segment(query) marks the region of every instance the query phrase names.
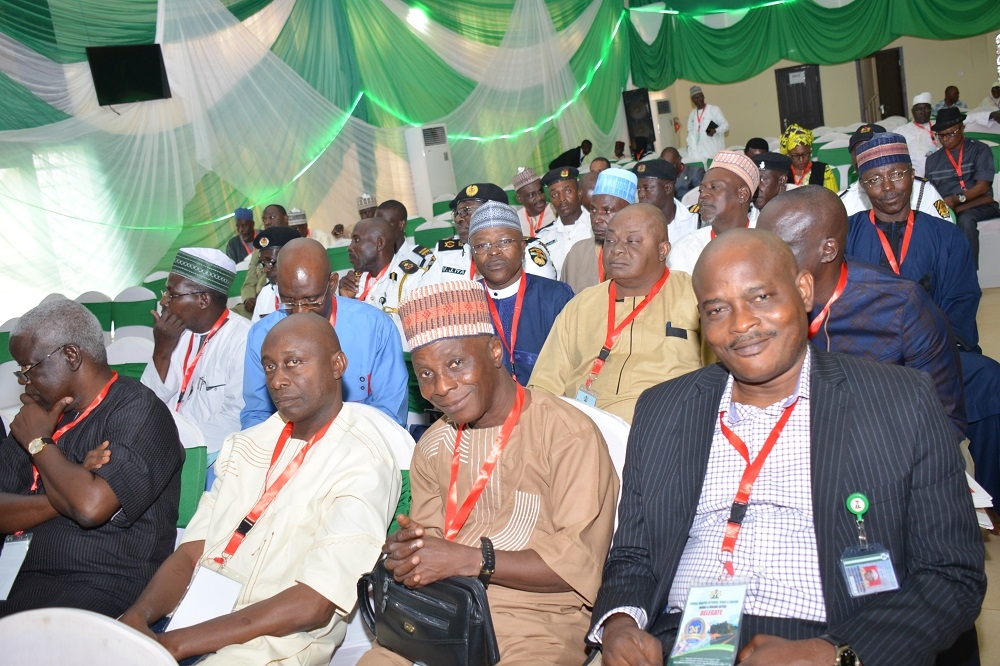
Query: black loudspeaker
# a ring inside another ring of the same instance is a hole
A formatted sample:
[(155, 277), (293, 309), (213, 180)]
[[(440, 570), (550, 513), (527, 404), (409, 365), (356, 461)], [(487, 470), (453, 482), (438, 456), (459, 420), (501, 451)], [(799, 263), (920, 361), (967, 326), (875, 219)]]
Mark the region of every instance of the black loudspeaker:
[(161, 51), (160, 44), (94, 47), (87, 47), (86, 51), (99, 103), (102, 106), (169, 98), (171, 95)]
[(651, 152), (655, 149), (655, 132), (647, 88), (632, 90), (626, 90), (622, 94), (632, 154), (637, 159), (646, 153)]

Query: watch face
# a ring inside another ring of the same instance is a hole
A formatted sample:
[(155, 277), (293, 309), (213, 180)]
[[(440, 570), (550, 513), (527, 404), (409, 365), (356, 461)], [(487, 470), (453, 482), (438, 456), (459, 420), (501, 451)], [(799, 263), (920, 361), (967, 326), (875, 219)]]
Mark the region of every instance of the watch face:
[(859, 660), (851, 648), (845, 648), (840, 653), (838, 657), (838, 666), (858, 666)]

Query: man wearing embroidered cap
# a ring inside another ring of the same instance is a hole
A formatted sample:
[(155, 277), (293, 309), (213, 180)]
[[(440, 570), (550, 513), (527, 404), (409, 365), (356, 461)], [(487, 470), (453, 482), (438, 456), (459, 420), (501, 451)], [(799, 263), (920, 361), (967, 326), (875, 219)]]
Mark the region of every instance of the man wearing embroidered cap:
[(290, 241), (301, 237), (300, 232), (292, 227), (272, 227), (262, 231), (254, 243), (254, 247), (259, 251), (259, 263), (265, 274), (267, 282), (258, 295), (253, 313), (251, 317), (251, 323), (255, 323), (265, 316), (278, 309), (279, 305), (279, 295), (277, 285), (277, 256), (282, 247)]
[(546, 199), (544, 189), (541, 183), (541, 178), (533, 169), (525, 167), (519, 167), (518, 172), (514, 177), (512, 183), (517, 201), (523, 206), (518, 211), (518, 215), (521, 222), (523, 235), (534, 238), (539, 230), (557, 217), (555, 211)]
[(917, 176), (921, 177), (925, 176), (925, 164), (926, 158), (940, 147), (931, 126), (931, 95), (928, 91), (917, 95), (913, 99), (913, 104), (911, 109), (913, 120), (893, 130), (906, 138), (914, 169)]
[[(493, 183), (474, 183), (463, 188), (450, 204), (453, 211), (456, 234), (440, 241), (435, 249), (435, 260), (421, 283), (430, 284), (452, 280), (475, 279), (479, 277), (471, 248), (469, 244), (471, 218), (479, 208), (489, 202), (507, 205), (507, 194), (503, 189)], [(548, 278), (555, 278), (556, 272), (545, 246), (540, 240), (523, 235), (526, 245), (523, 267), (526, 272)], [(536, 187), (529, 183), (527, 187)]]
[(779, 153), (765, 152), (756, 155), (754, 159), (760, 171), (760, 182), (756, 196), (752, 205), (759, 211), (771, 200), (785, 191), (791, 166), (791, 159)]
[(250, 208), (237, 208), (234, 213), (234, 218), (237, 235), (230, 239), (226, 247), (225, 253), (237, 265), (253, 253), (253, 242), (256, 235), (253, 212)]
[(699, 321), (689, 274), (667, 270), (663, 262), (670, 250), (663, 213), (650, 204), (635, 204), (625, 208), (613, 217), (605, 236), (603, 260), (607, 281), (582, 291), (563, 309), (542, 349), (529, 383), (530, 387), (590, 404), (631, 422), (635, 405), (642, 391), (664, 380), (700, 368), (703, 362)]
[(688, 234), (698, 229), (698, 214), (682, 204), (676, 191), (677, 169), (673, 163), (665, 159), (656, 159), (636, 164), (632, 170), (637, 177), (637, 202), (649, 203), (660, 209), (668, 223), (668, 238), (672, 245)]
[[(207, 666), (280, 664), (290, 666), (328, 664), (336, 646), (344, 639), (348, 617), (356, 602), (356, 582), (376, 558), (400, 496), (401, 478), (395, 451), (411, 449), (413, 441), (403, 429), (374, 408), (343, 401), (341, 383), (349, 365), (333, 328), (320, 317), (302, 312), (283, 319), (265, 337), (261, 353), (268, 389), (279, 411), (263, 423), (226, 438), (217, 466), (218, 475), (210, 491), (204, 494), (178, 548), (120, 620), (158, 642), (178, 661), (207, 654), (196, 662)], [(150, 629), (179, 604), (164, 632), (154, 635)], [(202, 587), (207, 578), (215, 587)]]
[(481, 277), (488, 295), (491, 315), (497, 336), (503, 344), (505, 365), (520, 384), (525, 386), (530, 377), (538, 355), (550, 331), (555, 318), (573, 296), (573, 292), (565, 283), (537, 275), (529, 275), (522, 266), (535, 263), (525, 257), (525, 239), (519, 233), (519, 221), (513, 209), (505, 204), (488, 200), (473, 213), (469, 231), (469, 247), (476, 266), (476, 274)]
[(298, 208), (294, 208), (289, 211), (289, 227), (296, 230), (302, 237), (315, 239), (319, 242), (326, 248), (333, 247), (333, 238), (331, 234), (325, 230), (310, 228), (308, 222), (305, 212)]
[(558, 217), (539, 231), (536, 236), (544, 243), (556, 271), (557, 277), (561, 275), (562, 265), (569, 250), (578, 241), (592, 237), (589, 212), (581, 206), (577, 169), (570, 167), (564, 167), (547, 172), (541, 182), (548, 189), (549, 197)]
[(687, 118), (687, 137), (688, 159), (706, 161), (725, 148), (725, 133), (729, 131), (728, 122), (719, 107), (705, 102), (705, 96), (701, 87), (696, 85), (690, 88), (690, 96), (694, 107)]
[(227, 308), (227, 294), (235, 276), (235, 264), (219, 250), (204, 248), (184, 248), (177, 252), (161, 301), (162, 314), (155, 314), (153, 362), (146, 367), (141, 379), (170, 409), (185, 447), (206, 446), (212, 464), (226, 436), (241, 429), (239, 416), (243, 406), (243, 360), (249, 323), (245, 318), (232, 315)]
[(760, 182), (760, 170), (756, 163), (742, 153), (722, 151), (717, 154), (700, 187), (699, 194), (699, 213), (705, 226), (681, 239), (673, 248), (667, 258), (667, 264), (672, 270), (683, 271), (690, 275), (704, 247), (716, 236), (733, 228), (752, 227), (758, 210), (751, 205)]
[[(400, 583), (417, 588), (450, 576), (478, 577), (485, 583), (502, 663), (511, 665), (550, 664), (577, 666), (585, 657), (583, 640), (612, 532), (618, 482), (604, 439), (595, 424), (562, 399), (522, 388), (512, 379), (503, 361), (503, 344), (495, 335), (485, 290), (473, 281), (456, 281), (420, 287), (401, 304), (400, 309), (422, 395), (446, 415), (423, 435), (414, 453), (410, 471), (412, 503), (410, 517), (398, 517), (401, 528), (384, 544), (385, 565)], [(361, 659), (359, 666), (410, 663), (378, 645)], [(494, 448), (499, 454), (495, 468), (482, 463)], [(449, 496), (457, 497), (456, 506), (470, 508), (454, 512), (447, 506)], [(483, 483), (475, 483), (482, 470), (487, 474)]]
[(364, 193), (357, 198), (357, 208), (360, 219), (368, 219), (375, 216), (378, 205), (375, 197), (367, 193)]
[(983, 220), (1000, 217), (1000, 208), (995, 200), (992, 184), (996, 172), (992, 151), (982, 142), (964, 137), (965, 114), (957, 108), (951, 107), (940, 111), (932, 128), (942, 147), (926, 159), (926, 176), (943, 196), (944, 202), (956, 213), (958, 226), (968, 239), (977, 268), (979, 264), (979, 240), (978, 223)]
[(579, 241), (572, 246), (564, 261), (561, 276), (561, 280), (570, 286), (575, 293), (579, 293), (585, 289), (604, 281), (603, 250), (604, 240), (609, 222), (615, 214), (629, 205), (636, 202), (636, 178), (633, 173), (619, 168), (612, 168), (600, 172), (597, 177), (594, 192), (591, 198), (590, 217), (593, 238)]

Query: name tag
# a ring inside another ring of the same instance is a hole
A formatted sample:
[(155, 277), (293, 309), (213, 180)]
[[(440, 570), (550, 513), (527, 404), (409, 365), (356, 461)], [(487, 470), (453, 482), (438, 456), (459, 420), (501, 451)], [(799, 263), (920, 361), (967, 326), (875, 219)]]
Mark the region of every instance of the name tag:
[(731, 666), (735, 662), (743, 606), (747, 588), (746, 582), (720, 582), (691, 586), (679, 626), (676, 640), (669, 657), (668, 666)]
[(170, 631), (192, 626), (232, 613), (243, 587), (243, 581), (238, 580), (230, 573), (224, 574), (213, 568), (211, 563), (203, 562), (196, 569), (188, 588), (174, 612), (165, 630)]
[(596, 407), (597, 397), (598, 397), (597, 392), (592, 389), (589, 389), (584, 386), (578, 387), (578, 392), (576, 396), (576, 400), (584, 404)]
[(878, 544), (870, 544), (867, 548), (853, 547), (846, 549), (841, 559), (841, 569), (851, 596), (855, 598), (883, 592), (893, 591), (900, 588), (894, 570), (889, 552)]
[(26, 558), (32, 537), (30, 533), (19, 535), (10, 535), (5, 538), (3, 550), (0, 554), (0, 601), (6, 600), (23, 563)]
[(461, 268), (457, 268), (446, 266), (442, 267), (442, 273), (447, 273), (463, 275), (466, 273), (466, 270)]

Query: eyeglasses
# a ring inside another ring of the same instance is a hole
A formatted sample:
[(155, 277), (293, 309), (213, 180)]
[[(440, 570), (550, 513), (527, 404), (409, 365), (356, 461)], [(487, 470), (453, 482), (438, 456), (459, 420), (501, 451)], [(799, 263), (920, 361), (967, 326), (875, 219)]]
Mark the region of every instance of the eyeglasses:
[(470, 216), (473, 212), (479, 208), (478, 204), (477, 206), (464, 206), (455, 209), (454, 217), (466, 217)]
[(187, 296), (203, 294), (208, 292), (203, 291), (199, 291), (183, 293), (175, 293), (169, 290), (163, 290), (161, 297), (161, 302), (165, 297), (168, 303), (175, 299)]
[(948, 138), (958, 133), (964, 129), (964, 126), (960, 126), (955, 129), (947, 132), (935, 132), (936, 136), (940, 139)]
[(280, 304), (280, 310), (290, 313), (296, 309), (301, 308), (309, 310), (317, 310), (322, 308), (325, 302), (327, 296), (330, 288), (329, 283), (321, 296), (291, 301), (282, 300)]
[(277, 260), (260, 260), (259, 263), (262, 266), (266, 268), (272, 268), (276, 266)]
[(503, 238), (496, 242), (490, 243), (482, 243), (471, 246), (475, 255), (485, 255), (494, 247), (503, 252), (515, 246), (516, 243), (523, 242), (522, 239), (508, 238)]
[(886, 180), (893, 182), (897, 182), (909, 175), (910, 171), (909, 169), (905, 170), (899, 170), (891, 172), (884, 178), (880, 175), (876, 175), (861, 181), (861, 182), (866, 188), (875, 187), (881, 184)]
[(43, 358), (27, 367), (22, 367), (20, 370), (12, 371), (18, 381), (26, 384), (30, 382), (30, 379), (27, 374), (54, 354), (64, 349), (67, 345), (64, 344), (55, 349)]

